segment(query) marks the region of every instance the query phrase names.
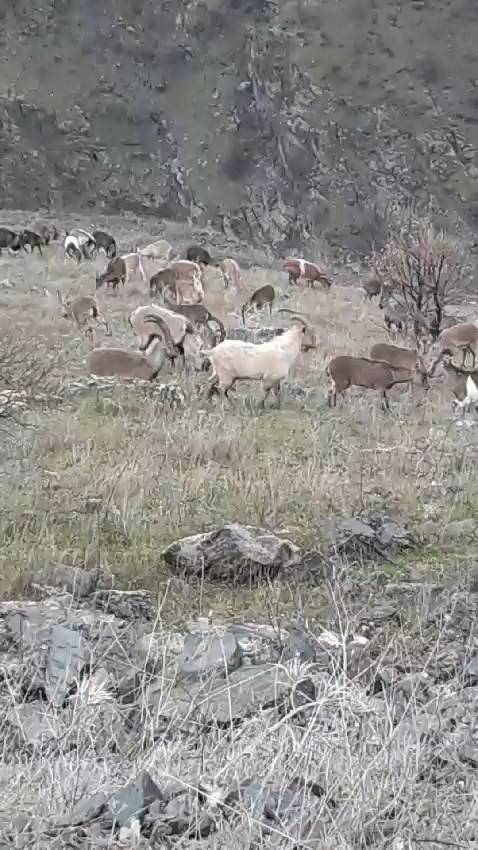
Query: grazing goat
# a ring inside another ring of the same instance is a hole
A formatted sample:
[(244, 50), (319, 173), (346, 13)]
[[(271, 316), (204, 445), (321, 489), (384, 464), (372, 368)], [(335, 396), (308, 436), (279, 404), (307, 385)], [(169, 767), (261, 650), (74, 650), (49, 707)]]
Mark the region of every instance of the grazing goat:
[(242, 306), (241, 312), (243, 324), (245, 325), (245, 321), (246, 313), (253, 309), (257, 311), (261, 310), (268, 306), (270, 315), (272, 314), (272, 310), (275, 298), (275, 291), (273, 285), (264, 285), (255, 291)]
[(232, 286), (239, 288), (241, 281), (241, 273), (240, 268), (237, 262), (230, 258), (225, 258), (220, 262), (219, 267), (223, 278), (224, 286), (226, 289)]
[(468, 370), (460, 368), (453, 363), (451, 353), (445, 351), (440, 353), (439, 357), (435, 359), (429, 371), (431, 377), (435, 372), (437, 365), (441, 363), (445, 378), (446, 384), (453, 394), (456, 400), (463, 401), (467, 393), (466, 386), (468, 377), (471, 377), (474, 382), (478, 384), (478, 370)]
[(144, 353), (127, 351), (123, 349), (111, 348), (95, 348), (90, 354), (88, 360), (88, 373), (98, 376), (115, 376), (133, 378), (151, 381), (155, 379), (166, 361), (166, 352), (164, 346), (159, 338), (155, 336), (150, 343)]
[(176, 298), (176, 274), (174, 270), (168, 267), (157, 272), (150, 278), (149, 287), (150, 294), (152, 297), (169, 294), (172, 298)]
[(370, 351), (369, 356), (371, 360), (382, 361), (393, 367), (405, 368), (416, 372), (423, 387), (428, 389), (428, 373), (423, 359), (419, 352), (415, 350), (400, 347), (385, 343), (378, 343), (373, 345)]
[(365, 292), (365, 298), (371, 300), (375, 297), (380, 295), (382, 290), (382, 281), (378, 278), (371, 278), (363, 284), (363, 288)]
[(24, 250), (26, 251), (26, 247), (29, 246), (32, 254), (36, 246), (40, 255), (42, 255), (42, 251), (41, 248), (42, 244), (45, 244), (43, 238), (37, 233), (30, 229), (24, 229), (20, 235), (21, 243)]
[(73, 319), (78, 329), (87, 335), (91, 335), (92, 330), (89, 324), (90, 317), (104, 326), (106, 334), (110, 337), (111, 333), (107, 321), (102, 314), (96, 300), (93, 296), (78, 296), (72, 299), (65, 300), (62, 296), (59, 290), (57, 290), (57, 296), (63, 311), (63, 317), (69, 319)]
[(172, 251), (172, 247), (168, 241), (161, 239), (142, 247), (137, 247), (137, 251), (140, 255), (148, 258), (161, 260), (167, 263), (170, 259)]
[(266, 342), (258, 344), (234, 340), (226, 340), (209, 350), (203, 350), (202, 354), (212, 362), (213, 372), (209, 380), (208, 399), (222, 390), (229, 403), (233, 404), (228, 394), (238, 380), (262, 380), (264, 395), (261, 403), (262, 409), (271, 390), (273, 391), (280, 407), (280, 389), (281, 381), (286, 378), (301, 352), (318, 347), (314, 329), (301, 317), (295, 316), (291, 327), (283, 333)]
[(210, 322), (216, 324), (219, 330), (219, 342), (222, 342), (226, 336), (226, 331), (222, 322), (210, 312), (206, 306), (202, 304), (189, 304), (175, 305), (171, 304), (170, 306), (173, 311), (181, 314), (194, 325), (208, 327)]
[(174, 272), (176, 276), (176, 280), (175, 284), (176, 288), (177, 303), (190, 304), (200, 303), (204, 298), (204, 293), (201, 268), (196, 262), (185, 260), (179, 260), (171, 263), (170, 267)]
[(313, 287), (315, 281), (323, 283), (324, 287), (329, 289), (331, 285), (329, 278), (321, 272), (317, 264), (302, 259), (288, 258), (285, 263), (285, 268), (288, 273), (290, 285), (296, 285), (300, 278), (304, 278), (309, 287)]
[(110, 260), (105, 271), (100, 275), (96, 273), (96, 291), (105, 283), (108, 285), (111, 284), (114, 292), (121, 282), (124, 288), (127, 273), (124, 259), (120, 257), (115, 257), (114, 259)]
[(396, 384), (413, 382), (416, 373), (408, 368), (390, 366), (384, 362), (372, 360), (367, 358), (342, 355), (334, 358), (327, 364), (326, 373), (331, 381), (328, 392), (328, 406), (336, 406), (337, 394), (341, 394), (351, 386), (379, 390), (382, 398), (382, 406), (385, 411), (390, 410), (386, 392)]
[(82, 258), (88, 259), (92, 259), (96, 251), (96, 243), (92, 234), (80, 228), (76, 228), (70, 232), (67, 231), (64, 242), (64, 249), (67, 256), (75, 258), (79, 264)]
[(22, 246), (21, 235), (5, 227), (0, 227), (0, 256), (3, 249), (8, 249), (9, 252), (13, 251), (15, 252), (20, 250)]
[(27, 230), (36, 234), (42, 239), (42, 245), (48, 246), (51, 241), (56, 241), (60, 235), (55, 224), (42, 219), (37, 219), (28, 226)]
[(138, 253), (135, 252), (122, 255), (121, 259), (124, 261), (126, 268), (126, 282), (130, 281), (132, 277), (140, 277), (143, 282), (146, 282), (146, 274), (144, 268), (142, 256)]
[(183, 364), (185, 359), (185, 340), (188, 335), (193, 335), (193, 327), (189, 320), (178, 313), (156, 304), (137, 307), (128, 318), (128, 322), (136, 334), (139, 340), (138, 347), (140, 351), (144, 351), (154, 336), (161, 335), (164, 339), (164, 333), (158, 333), (158, 324), (151, 318), (155, 316), (167, 325), (172, 342), (172, 350), (168, 355), (173, 365), (178, 355), (182, 356)]
[(187, 261), (191, 261), (205, 266), (213, 264), (213, 261), (208, 251), (200, 246), (196, 245), (192, 245), (187, 249), (186, 254)]
[[(438, 339), (437, 344), (439, 351), (437, 360), (441, 359), (442, 355), (447, 353), (453, 356), (456, 352), (461, 350), (462, 354), (462, 367), (465, 366), (467, 353), (471, 353), (474, 369), (476, 361), (476, 353), (478, 342), (478, 327), (472, 323), (462, 323), (451, 326), (442, 331)], [(432, 367), (433, 370), (435, 364)]]
[(471, 406), (475, 405), (475, 410), (478, 403), (478, 388), (477, 384), (472, 376), (468, 375), (466, 382), (466, 397), (461, 401), (455, 399), (454, 403), (456, 407), (461, 409), (464, 413), (468, 412)]
[(93, 239), (95, 240), (97, 251), (103, 250), (107, 257), (111, 259), (115, 258), (117, 253), (117, 247), (116, 242), (113, 236), (106, 232), (101, 230), (95, 230), (92, 234)]

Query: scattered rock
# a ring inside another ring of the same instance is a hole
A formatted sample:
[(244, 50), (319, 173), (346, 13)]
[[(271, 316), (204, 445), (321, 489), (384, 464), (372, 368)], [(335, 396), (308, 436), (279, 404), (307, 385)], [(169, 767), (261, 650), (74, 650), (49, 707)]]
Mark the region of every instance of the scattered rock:
[(227, 632), (221, 636), (206, 634), (190, 634), (186, 636), (183, 653), (178, 660), (178, 667), (181, 678), (190, 678), (195, 679), (214, 674), (225, 674), (237, 668), (241, 661), (241, 651), (233, 633)]
[(54, 705), (61, 705), (73, 686), (78, 685), (85, 658), (84, 642), (79, 631), (62, 625), (56, 625), (51, 628), (48, 648), (46, 672), (46, 695)]
[(349, 519), (341, 520), (328, 524), (328, 530), (332, 545), (332, 551), (341, 557), (351, 561), (372, 560), (392, 560), (403, 551), (416, 545), (412, 535), (405, 530), (401, 525), (391, 519), (386, 515), (375, 511)]
[(275, 578), (282, 569), (298, 565), (302, 559), (299, 548), (287, 540), (282, 540), (274, 534), (259, 528), (231, 523), (227, 523), (217, 530), (184, 538), (172, 544), (163, 551), (162, 555), (168, 564), (178, 570), (184, 571), (187, 575), (200, 576), (205, 575), (209, 578), (219, 580), (231, 580), (241, 583), (247, 581), (256, 581), (262, 577)]
[(147, 809), (154, 801), (163, 799), (160, 789), (156, 785), (147, 771), (143, 771), (135, 782), (131, 783), (113, 795), (108, 802), (108, 807), (116, 827), (126, 825), (134, 818), (138, 818), (142, 823)]

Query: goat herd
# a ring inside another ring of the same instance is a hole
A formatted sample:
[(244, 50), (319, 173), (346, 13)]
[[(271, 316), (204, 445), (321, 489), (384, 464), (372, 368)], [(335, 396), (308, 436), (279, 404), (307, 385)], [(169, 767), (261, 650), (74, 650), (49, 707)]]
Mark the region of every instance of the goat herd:
[[(149, 294), (162, 302), (136, 307), (127, 319), (138, 340), (138, 351), (115, 348), (93, 348), (88, 359), (88, 372), (98, 376), (117, 376), (153, 380), (167, 361), (174, 365), (178, 357), (193, 364), (197, 370), (212, 367), (207, 397), (222, 392), (231, 403), (230, 393), (240, 380), (260, 380), (263, 386), (262, 408), (271, 390), (280, 405), (280, 387), (301, 353), (318, 348), (315, 330), (303, 314), (282, 307), (278, 310), (290, 314), (290, 327), (286, 330), (277, 329), (277, 334), (266, 342), (254, 343), (236, 339), (227, 339), (224, 324), (203, 305), (206, 267), (213, 265), (220, 269), (225, 289), (241, 287), (241, 271), (236, 261), (229, 258), (215, 261), (205, 248), (195, 245), (188, 247), (185, 258), (172, 258), (172, 246), (164, 238), (119, 257), (114, 236), (102, 230), (89, 232), (79, 227), (63, 234), (64, 254), (78, 263), (92, 259), (102, 250), (109, 261), (104, 272), (96, 277), (96, 290), (106, 285), (115, 291), (135, 275), (146, 285), (148, 261), (154, 260), (160, 267), (149, 279)], [(354, 386), (380, 391), (383, 409), (389, 410), (387, 391), (396, 384), (420, 384), (426, 390), (439, 362), (457, 404), (463, 411), (478, 402), (478, 370), (474, 371), (478, 329), (474, 323), (463, 322), (444, 329), (434, 347), (436, 353), (428, 367), (420, 351), (385, 343), (373, 344), (368, 357), (336, 356), (327, 363), (326, 372), (329, 379), (328, 403), (335, 406), (337, 395)], [(37, 220), (19, 233), (0, 226), (0, 248), (17, 255), (24, 251), (39, 250), (60, 238), (59, 229), (49, 221)], [(103, 325), (107, 334), (112, 333), (94, 295), (82, 295), (66, 300), (57, 292), (64, 317), (72, 319), (81, 332), (92, 335), (91, 319)], [(371, 278), (364, 286), (366, 299), (379, 296), (387, 330), (404, 331), (407, 317), (381, 282)], [(316, 264), (302, 259), (288, 258), (284, 265), (292, 288), (302, 279), (311, 287), (318, 283), (328, 290), (332, 283)], [(266, 285), (256, 290), (243, 304), (241, 312), (244, 325), (249, 310), (274, 309), (275, 287)], [(456, 351), (462, 351), (461, 369), (452, 362)], [(473, 371), (464, 369), (468, 352), (473, 358)]]

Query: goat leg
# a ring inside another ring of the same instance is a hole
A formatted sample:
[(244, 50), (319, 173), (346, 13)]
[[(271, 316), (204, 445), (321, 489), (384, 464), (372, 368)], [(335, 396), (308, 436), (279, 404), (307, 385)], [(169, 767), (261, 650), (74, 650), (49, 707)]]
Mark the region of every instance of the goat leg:
[(386, 390), (383, 390), (381, 394), (382, 398), (382, 409), (386, 412), (390, 412), (390, 408), (388, 399), (386, 394)]

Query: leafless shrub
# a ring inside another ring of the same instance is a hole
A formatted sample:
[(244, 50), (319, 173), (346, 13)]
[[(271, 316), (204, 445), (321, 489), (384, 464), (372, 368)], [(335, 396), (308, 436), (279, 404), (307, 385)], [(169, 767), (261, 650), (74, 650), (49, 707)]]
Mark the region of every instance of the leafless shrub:
[(54, 351), (47, 351), (40, 340), (10, 337), (3, 334), (0, 338), (0, 421), (27, 425), (26, 414), (28, 408), (40, 403), (45, 404), (57, 394), (58, 382), (53, 372), (56, 356)]
[(439, 336), (447, 306), (461, 300), (469, 284), (471, 269), (470, 260), (463, 245), (442, 231), (438, 231), (429, 220), (418, 218), (408, 210), (400, 216), (396, 216), (393, 231), (383, 250), (372, 257), (372, 263), (385, 284), (387, 296), (406, 310), (411, 319), (417, 341), (429, 335), (434, 341)]

